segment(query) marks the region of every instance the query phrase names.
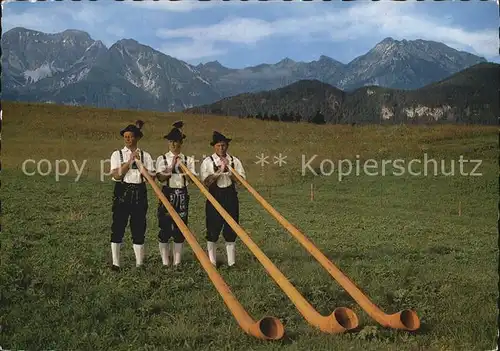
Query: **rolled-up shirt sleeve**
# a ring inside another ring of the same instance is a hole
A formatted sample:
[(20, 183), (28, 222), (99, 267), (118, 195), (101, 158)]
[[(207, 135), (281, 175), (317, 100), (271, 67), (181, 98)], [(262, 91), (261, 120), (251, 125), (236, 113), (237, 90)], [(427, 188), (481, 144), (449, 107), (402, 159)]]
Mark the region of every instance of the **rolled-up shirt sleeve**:
[(167, 165), (166, 166), (165, 161), (162, 155), (157, 158), (156, 165), (156, 171), (158, 172), (162, 172), (166, 169)]
[(187, 167), (192, 174), (196, 176), (198, 176), (198, 172), (197, 174), (195, 166), (195, 161), (193, 157), (188, 157), (187, 160)]
[(200, 167), (200, 177), (201, 181), (205, 181), (206, 178), (214, 173), (213, 167), (210, 160), (209, 162), (209, 159), (205, 159), (202, 163)]
[(154, 175), (156, 172), (154, 162), (150, 154), (149, 153), (145, 153), (145, 160), (144, 165), (145, 167), (148, 171), (150, 175)]
[(237, 173), (244, 179), (246, 180), (246, 173), (242, 163), (238, 158), (234, 158), (234, 168)]
[(112, 171), (116, 169), (120, 168), (121, 164), (120, 162), (119, 151), (114, 151), (111, 156), (110, 161), (110, 170)]

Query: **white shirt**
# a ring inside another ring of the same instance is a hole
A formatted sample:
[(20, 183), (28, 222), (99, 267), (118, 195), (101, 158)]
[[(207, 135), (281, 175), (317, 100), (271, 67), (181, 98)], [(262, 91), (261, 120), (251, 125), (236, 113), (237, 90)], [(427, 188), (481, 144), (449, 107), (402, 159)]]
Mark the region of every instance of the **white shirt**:
[[(200, 175), (201, 181), (204, 181), (209, 175), (213, 175), (215, 173), (212, 160), (209, 156), (202, 163), (200, 167)], [(226, 158), (229, 166), (233, 162), (234, 164), (233, 169), (244, 179), (246, 179), (245, 171), (241, 162), (239, 159), (229, 154), (226, 154)], [(217, 180), (217, 186), (221, 188), (229, 187), (232, 183), (231, 177), (231, 173), (228, 169), (220, 175)], [(215, 153), (211, 155), (214, 161), (216, 166), (221, 167), (222, 162), (219, 156)]]
[[(121, 149), (123, 157), (123, 161), (121, 163), (120, 156), (120, 152), (117, 150), (112, 153), (111, 158), (111, 170), (113, 170), (121, 167), (123, 163), (127, 163), (131, 155), (132, 151), (126, 147)], [(139, 169), (133, 169), (130, 166), (128, 171), (123, 178), (123, 182), (137, 184), (142, 183), (141, 174)], [(153, 160), (150, 154), (142, 149), (144, 156), (144, 160), (141, 159), (141, 161), (152, 177), (156, 173)], [(119, 182), (122, 180), (117, 180), (112, 177), (113, 181)], [(139, 148), (139, 157), (141, 157), (141, 151)], [(146, 183), (147, 181), (145, 178), (144, 180)]]
[[(183, 188), (184, 186), (189, 184), (190, 179), (188, 175), (183, 175), (183, 172), (179, 166), (177, 170), (180, 173), (172, 173), (170, 178), (168, 181), (168, 186), (171, 188)], [(156, 164), (157, 171), (161, 172), (165, 171), (167, 167), (171, 167), (173, 162), (174, 154), (170, 151), (164, 155), (167, 161), (166, 165), (163, 155), (158, 157)], [(195, 165), (195, 161), (193, 157), (185, 157), (186, 156), (180, 152), (179, 157), (183, 163), (185, 158), (186, 158), (186, 165), (187, 167), (193, 175), (196, 175)], [(162, 184), (167, 185), (167, 181), (163, 181)], [(176, 170), (171, 170), (174, 172)]]

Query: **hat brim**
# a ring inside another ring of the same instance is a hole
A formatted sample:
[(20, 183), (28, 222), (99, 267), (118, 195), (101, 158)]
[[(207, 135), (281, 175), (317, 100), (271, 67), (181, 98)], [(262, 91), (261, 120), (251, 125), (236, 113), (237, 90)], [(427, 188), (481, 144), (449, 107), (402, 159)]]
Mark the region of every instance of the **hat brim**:
[(216, 141), (212, 141), (210, 144), (211, 146), (215, 146), (216, 144), (220, 142), (224, 142), (228, 143), (233, 139), (229, 138), (225, 138), (227, 139), (224, 139)]
[(186, 137), (187, 136), (183, 134), (181, 139), (176, 138), (174, 139), (169, 138), (168, 135), (165, 135), (163, 138), (169, 141), (180, 141), (185, 139)]
[(120, 135), (123, 137), (125, 133), (126, 132), (130, 132), (134, 133), (135, 137), (140, 138), (144, 137), (143, 136), (143, 133), (140, 131), (135, 131), (128, 129), (124, 129), (120, 131)]

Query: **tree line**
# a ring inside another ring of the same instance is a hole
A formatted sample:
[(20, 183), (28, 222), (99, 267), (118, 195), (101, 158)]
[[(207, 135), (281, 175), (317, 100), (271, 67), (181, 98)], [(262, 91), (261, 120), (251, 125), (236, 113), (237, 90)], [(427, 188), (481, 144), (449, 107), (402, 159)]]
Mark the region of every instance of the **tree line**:
[(256, 114), (248, 114), (245, 116), (240, 114), (238, 117), (241, 118), (253, 118), (261, 120), (265, 120), (285, 122), (298, 122), (305, 121), (310, 123), (319, 124), (326, 124), (326, 120), (324, 115), (318, 110), (315, 115), (304, 118), (300, 113), (287, 112), (283, 112), (280, 114), (264, 112), (264, 113), (259, 112)]

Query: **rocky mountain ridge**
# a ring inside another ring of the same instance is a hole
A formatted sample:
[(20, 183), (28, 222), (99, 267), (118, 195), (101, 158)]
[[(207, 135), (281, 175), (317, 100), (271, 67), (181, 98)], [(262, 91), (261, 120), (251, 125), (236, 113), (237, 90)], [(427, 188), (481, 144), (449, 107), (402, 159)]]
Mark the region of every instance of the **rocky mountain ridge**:
[(221, 99), (247, 92), (256, 92), (280, 88), (302, 80), (318, 80), (346, 91), (352, 91), (363, 86), (374, 85), (400, 89), (414, 89), (443, 79), (468, 67), (487, 60), (481, 57), (452, 49), (441, 43), (420, 40), (410, 41), (398, 41), (387, 37), (367, 53), (345, 64), (323, 55), (318, 60), (310, 62), (297, 62), (286, 58), (275, 64), (265, 64), (239, 69), (230, 69), (215, 61), (194, 66), (131, 39), (121, 39), (108, 48), (100, 41), (92, 39), (87, 32), (76, 30), (67, 30), (61, 33), (49, 34), (24, 28), (13, 28), (2, 35), (2, 98), (6, 100), (29, 101), (114, 108), (141, 109), (172, 112), (215, 102)]

